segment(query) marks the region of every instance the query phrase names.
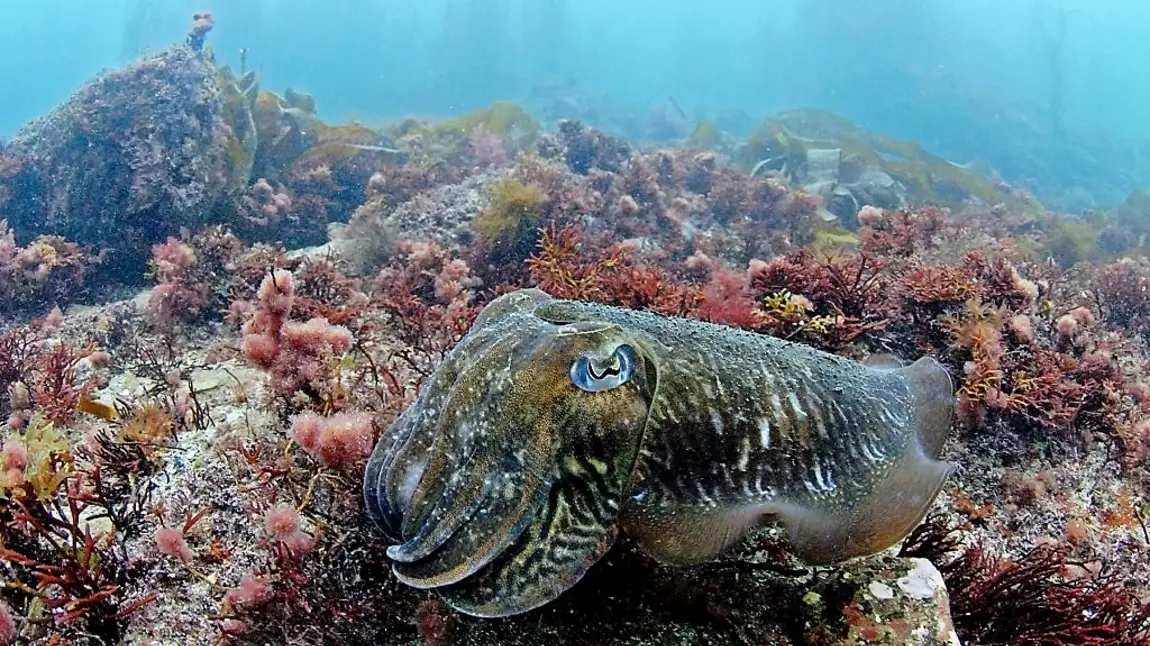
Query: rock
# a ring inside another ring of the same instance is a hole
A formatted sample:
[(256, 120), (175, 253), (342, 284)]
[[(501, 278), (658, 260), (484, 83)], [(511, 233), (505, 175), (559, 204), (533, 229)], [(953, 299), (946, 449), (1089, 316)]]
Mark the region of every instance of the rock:
[(839, 172), (841, 155), (841, 150), (837, 148), (831, 149), (807, 149), (806, 164), (806, 179), (807, 183), (840, 182)]
[(1133, 189), (1114, 212), (1114, 220), (1121, 226), (1128, 227), (1134, 238), (1139, 239), (1138, 244), (1150, 231), (1150, 189)]
[(228, 129), (224, 120), (215, 66), (210, 57), (182, 43), (119, 70), (108, 72), (89, 82), (49, 114), (26, 125), (16, 134), (5, 153), (21, 161), (19, 173), (1, 182), (9, 195), (4, 214), (22, 242), (41, 234), (58, 234), (76, 242), (110, 250), (108, 262), (113, 269), (141, 272), (149, 255), (150, 245), (197, 223), (228, 195), (232, 176), (228, 153)]
[(856, 646), (866, 644), (921, 646), (961, 646), (950, 617), (948, 593), (940, 573), (928, 560), (919, 558), (879, 557), (852, 562), (814, 585), (803, 599), (814, 619), (806, 637), (809, 643), (832, 644), (836, 646)]
[(867, 205), (890, 209), (902, 208), (907, 204), (907, 189), (889, 174), (879, 169), (871, 167), (858, 155), (843, 156), (840, 148), (811, 148), (806, 151), (805, 171), (800, 175), (804, 190), (822, 197), (827, 210), (838, 218), (840, 222), (852, 229), (858, 226), (855, 217), (860, 207)]
[(891, 209), (903, 208), (910, 202), (957, 208), (971, 203), (991, 205), (1003, 203), (1014, 212), (1038, 212), (1042, 207), (1028, 197), (1017, 194), (975, 165), (960, 165), (930, 152), (915, 143), (866, 132), (840, 116), (820, 110), (794, 110), (769, 117), (734, 155), (753, 175), (779, 173), (811, 193), (822, 196), (827, 201), (827, 209), (836, 215), (845, 227), (854, 228), (857, 209), (865, 205)]

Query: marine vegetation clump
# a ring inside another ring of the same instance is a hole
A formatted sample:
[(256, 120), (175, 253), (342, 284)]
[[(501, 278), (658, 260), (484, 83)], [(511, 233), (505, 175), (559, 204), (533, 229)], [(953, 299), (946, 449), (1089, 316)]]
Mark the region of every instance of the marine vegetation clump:
[(0, 479), (0, 556), (10, 577), (5, 588), (4, 599), (23, 616), (42, 617), (48, 621), (41, 627), (28, 620), (21, 633), (25, 638), (94, 636), (108, 643), (119, 643), (129, 618), (158, 595), (132, 591), (133, 566), (125, 544), (140, 531), (151, 507), (154, 484), (150, 477), (163, 461), (159, 453), (146, 450), (150, 442), (159, 447), (171, 439), (175, 426), (161, 421), (146, 421), (134, 415), (126, 422), (96, 433), (83, 446), (73, 446), (65, 429), (38, 415), (29, 421), (21, 435), (9, 434), (3, 445), (3, 475)]
[(964, 547), (962, 537), (965, 528), (951, 524), (942, 512), (933, 512), (907, 539), (900, 551), (901, 556), (926, 558), (935, 563), (945, 580), (950, 601), (950, 614), (962, 643), (977, 646), (1052, 646), (1065, 644), (1131, 646), (1145, 644), (1150, 638), (1150, 602), (1139, 598), (1136, 588), (1117, 573), (1101, 571), (1097, 562), (1085, 563), (1071, 558), (1065, 545), (1042, 545), (1029, 548), (1018, 558), (1009, 558), (977, 545)]
[[(150, 511), (151, 494), (156, 483), (149, 479), (163, 465), (165, 450), (177, 435), (192, 428), (203, 430), (211, 420), (190, 384), (187, 391), (178, 391), (182, 374), (161, 368), (157, 387), (136, 401), (110, 404), (94, 399), (96, 389), (103, 381), (111, 359), (109, 353), (42, 337), (44, 332), (26, 328), (28, 334), (18, 337), (16, 346), (32, 366), (8, 387), (10, 410), (4, 453), (7, 460), (2, 486), (5, 510), (17, 510), (16, 523), (3, 525), (14, 534), (1, 537), (0, 544), (23, 553), (24, 561), (8, 553), (23, 565), (49, 571), (60, 564), (48, 559), (51, 550), (58, 552), (53, 558), (76, 555), (76, 544), (82, 539), (104, 564), (75, 562), (92, 577), (100, 576), (100, 567), (117, 568), (126, 565), (125, 547), (118, 542), (140, 535), (141, 521)], [(86, 420), (89, 434), (78, 444), (72, 431)], [(105, 518), (110, 527), (95, 522)], [(40, 565), (33, 566), (27, 559), (36, 559)], [(39, 514), (52, 516), (51, 522)]]
[(721, 131), (715, 122), (709, 120), (705, 120), (698, 123), (688, 139), (688, 145), (693, 148), (708, 150), (717, 148), (721, 142), (722, 135)]
[(620, 173), (626, 160), (632, 156), (633, 151), (629, 143), (598, 129), (589, 127), (577, 120), (561, 120), (557, 126), (559, 140), (564, 149), (564, 160), (573, 172), (584, 175), (595, 169), (615, 173)]
[(975, 547), (940, 568), (946, 578), (955, 627), (964, 644), (979, 646), (1042, 646), (1054, 644), (1079, 644), (1089, 646), (1133, 646), (1145, 644), (1150, 638), (1150, 603), (1139, 601), (1135, 590), (1112, 575), (1095, 574), (1068, 560), (1066, 554), (1058, 548), (1036, 547), (1017, 560), (1009, 560)]
[(495, 184), (491, 191), (491, 203), (474, 219), (473, 227), (489, 247), (493, 256), (514, 258), (527, 255), (519, 252), (524, 248), (529, 249), (535, 244), (535, 233), (539, 226), (547, 196), (539, 186), (525, 183), (516, 178), (508, 177)]
[[(395, 204), (390, 202), (386, 195), (376, 193), (354, 211), (347, 225), (334, 231), (332, 236), (333, 242), (341, 256), (348, 262), (350, 271), (356, 276), (367, 276), (380, 270), (394, 252), (398, 241), (397, 228), (390, 216)], [(369, 184), (369, 192), (374, 185), (382, 186), (386, 181), (383, 176), (377, 173)]]
[(221, 226), (211, 226), (193, 235), (169, 238), (163, 243), (153, 245), (147, 276), (157, 282), (149, 297), (147, 313), (155, 330), (167, 335), (177, 334), (181, 329), (199, 322), (220, 320), (230, 303), (228, 292), (228, 268), (238, 262), (244, 250), (243, 242)]
[(415, 119), (407, 119), (388, 128), (388, 133), (397, 148), (403, 151), (405, 160), (430, 172), (446, 172), (462, 175), (505, 166), (520, 153), (531, 149), (540, 135), (540, 124), (522, 107), (509, 101), (497, 101), (490, 106), (461, 116), (436, 123)]
[(326, 317), (314, 316), (301, 323), (290, 319), (295, 304), (296, 278), (289, 270), (276, 269), (264, 279), (257, 294), (258, 306), (254, 316), (244, 325), (243, 352), (248, 361), (270, 373), (272, 390), (289, 410), (340, 410), (345, 404), (347, 392), (341, 369), (341, 358), (353, 345), (353, 335), (345, 326), (333, 325)]
[(40, 235), (24, 246), (18, 246), (13, 229), (9, 228), (6, 220), (0, 219), (0, 298), (13, 309), (22, 311), (37, 307), (43, 307), (45, 303), (65, 304), (83, 299), (104, 280), (96, 270), (102, 259), (84, 251), (80, 246), (57, 235)]
[(1087, 286), (1101, 321), (1113, 329), (1135, 332), (1144, 339), (1150, 340), (1150, 260), (1139, 258), (1127, 258), (1099, 267), (1092, 275)]
[(803, 306), (816, 316), (828, 317), (813, 330), (831, 334), (820, 341), (808, 339), (829, 350), (843, 352), (853, 344), (868, 337), (874, 338), (884, 331), (889, 321), (883, 306), (891, 285), (887, 261), (880, 256), (866, 253), (850, 254), (836, 253), (819, 256), (805, 248), (799, 248), (769, 262), (753, 261), (747, 270), (752, 288), (768, 300), (782, 290), (803, 297)]
[[(401, 347), (388, 357), (414, 371), (421, 382), (466, 332), (479, 311), (481, 289), (485, 285), (463, 258), (453, 256), (434, 242), (403, 241), (389, 263), (377, 275), (373, 281), (371, 302), (384, 315), (389, 331), (401, 342)], [(397, 381), (386, 366), (377, 366), (372, 379), (379, 384), (381, 373), (390, 393), (386, 399), (393, 403), (397, 397), (409, 394), (406, 385)]]
[(484, 134), (498, 138), (507, 149), (513, 151), (525, 150), (533, 144), (539, 133), (540, 125), (524, 108), (512, 102), (506, 101), (497, 101), (487, 108), (433, 126), (434, 132), (448, 132), (457, 131), (468, 137), (473, 137)]
[(1053, 218), (1048, 224), (1048, 228), (1043, 234), (1043, 249), (1062, 269), (1069, 269), (1077, 263), (1090, 260), (1099, 255), (1099, 230), (1096, 224), (1077, 218)]
[(865, 204), (886, 208), (903, 208), (912, 204), (965, 208), (971, 202), (1002, 206), (1013, 213), (1041, 213), (1041, 208), (1033, 198), (1002, 183), (991, 180), (973, 168), (954, 163), (927, 151), (919, 144), (867, 132), (837, 114), (819, 109), (796, 109), (773, 115), (754, 131), (736, 153), (737, 160), (754, 175), (771, 174), (782, 176), (799, 186), (811, 187), (827, 200), (827, 208), (853, 229), (855, 215)]
[(553, 224), (541, 235), (537, 250), (527, 261), (533, 281), (546, 292), (558, 298), (591, 301), (653, 311), (669, 315), (683, 315), (693, 310), (702, 297), (699, 287), (680, 283), (659, 268), (635, 261), (629, 247), (619, 243), (607, 245), (604, 240), (585, 240), (585, 234), (572, 224), (563, 227)]

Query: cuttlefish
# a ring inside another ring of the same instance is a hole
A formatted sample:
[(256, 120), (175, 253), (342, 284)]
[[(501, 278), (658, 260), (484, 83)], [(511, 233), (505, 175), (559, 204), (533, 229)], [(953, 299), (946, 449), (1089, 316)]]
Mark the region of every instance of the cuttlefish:
[(472, 616), (495, 617), (517, 614), (546, 604), (577, 583), (623, 531), (655, 559), (672, 564), (692, 564), (716, 557), (761, 523), (778, 522), (793, 553), (814, 566), (881, 552), (902, 540), (922, 519), (952, 467), (938, 458), (949, 429), (954, 399), (950, 376), (934, 359), (925, 357), (905, 367), (885, 361), (869, 365), (775, 338), (713, 324), (557, 298), (529, 288), (493, 300), (430, 377), (417, 399), (382, 436), (366, 468), (364, 490), (367, 512), (393, 543), (386, 551), (396, 577), (410, 586), (435, 589), (449, 605)]

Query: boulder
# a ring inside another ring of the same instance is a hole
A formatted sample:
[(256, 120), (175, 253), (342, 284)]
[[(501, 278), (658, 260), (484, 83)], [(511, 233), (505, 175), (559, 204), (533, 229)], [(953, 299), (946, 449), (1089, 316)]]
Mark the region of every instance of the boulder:
[(7, 198), (0, 218), (6, 218), (22, 243), (42, 234), (58, 234), (74, 241), (109, 251), (107, 261), (113, 270), (142, 271), (152, 244), (198, 223), (239, 186), (239, 176), (231, 170), (228, 146), (230, 130), (224, 120), (216, 69), (210, 56), (186, 41), (120, 70), (107, 72), (89, 82), (49, 114), (26, 125), (14, 137), (4, 154), (19, 161), (19, 171), (0, 180)]
[(857, 646), (865, 644), (911, 646), (961, 646), (951, 619), (948, 594), (940, 573), (929, 560), (917, 558), (880, 557), (856, 561), (845, 566), (811, 588), (804, 597), (804, 602), (821, 622), (813, 624), (807, 635), (808, 642), (830, 644), (837, 646)]

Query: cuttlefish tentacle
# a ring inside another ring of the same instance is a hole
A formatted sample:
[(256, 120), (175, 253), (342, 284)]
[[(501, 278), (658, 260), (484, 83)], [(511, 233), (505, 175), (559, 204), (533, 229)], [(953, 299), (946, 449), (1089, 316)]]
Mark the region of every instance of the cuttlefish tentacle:
[(937, 362), (926, 358), (905, 367), (890, 361), (866, 365), (781, 340), (704, 323), (578, 302), (555, 300), (539, 290), (524, 290), (500, 297), (486, 307), (467, 336), (448, 355), (417, 400), (381, 439), (365, 472), (365, 499), (369, 514), (396, 543), (387, 551), (398, 578), (414, 586), (434, 588), (452, 606), (472, 615), (490, 617), (520, 613), (548, 602), (576, 583), (624, 530), (654, 557), (669, 563), (691, 563), (710, 558), (739, 541), (750, 528), (771, 518), (784, 526), (794, 552), (811, 563), (828, 563), (879, 551), (899, 541), (919, 522), (951, 469), (938, 459), (949, 428), (954, 399), (949, 375)]
[[(493, 617), (504, 615), (509, 607), (527, 611), (547, 603), (578, 582), (595, 562), (610, 549), (617, 535), (617, 504), (595, 502), (594, 496), (608, 492), (603, 488), (587, 489), (576, 484), (577, 479), (564, 479), (552, 489), (543, 514), (538, 515), (522, 537), (494, 562), (471, 577), (455, 585), (440, 589), (440, 593), (451, 606), (474, 616)], [(621, 490), (604, 500), (618, 500)]]
[(421, 411), (417, 406), (408, 408), (378, 441), (369, 459), (365, 473), (364, 500), (367, 513), (374, 523), (379, 527), (391, 538), (397, 538), (399, 534), (399, 526), (402, 521), (402, 512), (391, 505), (392, 501), (399, 501), (399, 497), (389, 497), (385, 495), (387, 489), (386, 478), (393, 473), (392, 468), (398, 456), (403, 454), (405, 445), (411, 440), (417, 429), (415, 422)]
[[(477, 356), (466, 355), (444, 396), (439, 397), (433, 410), (436, 417), (427, 421), (434, 442), (422, 453), (428, 456), (420, 474), (418, 483), (406, 498), (409, 512), (405, 514), (401, 532), (402, 539), (409, 540), (426, 525), (431, 514), (440, 512), (437, 522), (459, 521), (458, 514), (444, 515), (447, 501), (463, 498), (476, 499), (493, 475), (492, 460), (523, 448), (510, 443), (529, 441), (525, 435), (513, 433), (496, 434), (491, 431), (491, 419), (502, 416), (500, 393), (512, 383), (513, 365), (493, 359), (504, 354), (512, 357), (522, 343), (514, 337), (504, 336), (493, 342), (489, 351)], [(468, 506), (468, 501), (453, 503)]]

